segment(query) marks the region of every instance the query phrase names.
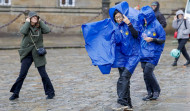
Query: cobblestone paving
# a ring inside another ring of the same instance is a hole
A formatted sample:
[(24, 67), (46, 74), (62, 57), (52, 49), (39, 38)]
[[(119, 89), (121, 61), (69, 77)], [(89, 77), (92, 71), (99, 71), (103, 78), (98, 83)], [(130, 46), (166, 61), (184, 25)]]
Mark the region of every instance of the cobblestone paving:
[[(40, 76), (38, 73), (36, 68), (32, 65), (26, 78), (23, 85), (22, 89), (20, 93), (20, 99), (13, 101), (9, 101), (8, 98), (12, 95), (9, 91), (18, 76), (20, 68), (19, 58), (17, 50), (0, 50), (0, 111), (107, 111), (116, 105), (117, 96), (116, 93), (116, 84), (118, 77), (118, 73), (117, 69), (112, 69), (111, 75), (102, 75), (97, 67), (91, 66), (91, 62), (84, 48), (80, 48), (78, 49), (48, 49), (47, 60), (48, 64), (46, 66), (47, 71), (50, 78), (54, 86), (56, 93), (56, 97), (52, 100), (46, 100)], [(142, 70), (139, 64), (134, 73), (131, 79), (131, 92), (132, 102), (134, 107), (134, 111), (189, 111), (190, 107), (190, 67), (183, 67), (183, 65), (186, 61), (182, 55), (179, 61), (177, 67), (172, 67), (173, 58), (169, 54), (170, 50), (178, 46), (172, 44), (172, 40), (168, 40), (161, 58), (159, 65), (155, 68), (155, 73), (162, 89), (160, 97), (157, 101), (151, 101), (145, 102), (140, 99), (146, 95), (145, 85), (144, 83)], [(190, 42), (187, 45), (188, 52), (190, 53)]]

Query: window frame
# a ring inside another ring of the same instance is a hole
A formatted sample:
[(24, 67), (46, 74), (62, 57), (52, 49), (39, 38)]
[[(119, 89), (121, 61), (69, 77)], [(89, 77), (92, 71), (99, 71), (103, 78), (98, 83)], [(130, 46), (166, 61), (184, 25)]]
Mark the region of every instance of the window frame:
[(75, 0), (72, 0), (72, 5), (69, 5), (69, 0), (65, 0), (65, 4), (62, 3), (62, 0), (59, 0), (60, 6), (61, 7), (75, 7)]
[(3, 1), (5, 0), (1, 0), (0, 5), (3, 5)]
[(11, 0), (8, 0), (8, 3), (5, 3), (5, 0), (1, 0), (0, 5), (3, 6), (10, 6), (11, 4)]

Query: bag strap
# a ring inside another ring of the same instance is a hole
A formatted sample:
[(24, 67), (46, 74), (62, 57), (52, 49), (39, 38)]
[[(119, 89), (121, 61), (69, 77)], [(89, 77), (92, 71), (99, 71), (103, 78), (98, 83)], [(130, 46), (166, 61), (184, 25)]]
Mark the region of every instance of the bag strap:
[(183, 22), (183, 20), (177, 29), (177, 32), (178, 30), (182, 24)]
[(184, 23), (187, 30), (186, 19), (184, 19)]
[(29, 35), (37, 51), (39, 49), (37, 48), (35, 43), (34, 42), (34, 41), (31, 36), (31, 30)]

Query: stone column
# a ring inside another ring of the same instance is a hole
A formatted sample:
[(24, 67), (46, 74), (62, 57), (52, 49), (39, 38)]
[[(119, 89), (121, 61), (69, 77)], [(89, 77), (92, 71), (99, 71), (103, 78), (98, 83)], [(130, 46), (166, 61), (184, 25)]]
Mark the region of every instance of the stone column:
[(109, 18), (109, 12), (110, 4), (110, 0), (102, 0), (102, 9), (103, 19), (108, 18)]
[(28, 17), (28, 12), (29, 14), (30, 10), (26, 10), (24, 11), (25, 19)]

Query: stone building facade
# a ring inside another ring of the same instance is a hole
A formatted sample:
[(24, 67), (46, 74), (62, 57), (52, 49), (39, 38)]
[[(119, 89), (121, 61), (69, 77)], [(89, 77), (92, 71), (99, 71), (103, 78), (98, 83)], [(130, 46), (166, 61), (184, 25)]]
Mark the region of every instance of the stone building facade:
[[(41, 18), (54, 25), (56, 25), (54, 26), (50, 26), (50, 29), (51, 27), (53, 33), (69, 33), (67, 34), (73, 33), (71, 34), (76, 33), (76, 34), (81, 33), (81, 29), (79, 25), (79, 27), (71, 28), (58, 28), (54, 27), (57, 26), (66, 27), (73, 27), (79, 24), (82, 24), (91, 21), (97, 21), (102, 19), (102, 15), (100, 13), (102, 10), (102, 0), (0, 0), (0, 26), (10, 22), (12, 20), (19, 14), (26, 10), (37, 11)], [(185, 7), (187, 0), (156, 0), (160, 2), (161, 8), (160, 6), (160, 11), (164, 14), (166, 18), (174, 11), (177, 9), (181, 8), (185, 8)], [(0, 29), (0, 33), (17, 33), (22, 24), (25, 20), (26, 15), (22, 14), (18, 19), (11, 24), (4, 28)], [(147, 5), (149, 5), (155, 0), (127, 0), (127, 1), (131, 7), (136, 7), (134, 6), (140, 5), (140, 7)], [(167, 19), (168, 25), (166, 29), (167, 33), (173, 33), (173, 29), (172, 29), (171, 25), (173, 18), (173, 14), (171, 17)], [(110, 7), (112, 7), (113, 6), (115, 2), (122, 1), (120, 0), (110, 0)]]

